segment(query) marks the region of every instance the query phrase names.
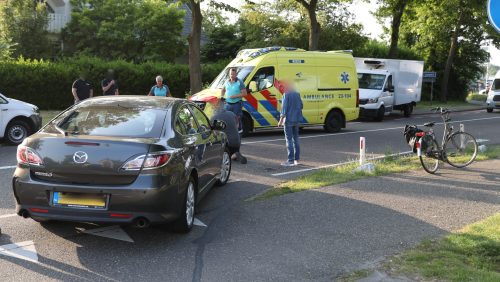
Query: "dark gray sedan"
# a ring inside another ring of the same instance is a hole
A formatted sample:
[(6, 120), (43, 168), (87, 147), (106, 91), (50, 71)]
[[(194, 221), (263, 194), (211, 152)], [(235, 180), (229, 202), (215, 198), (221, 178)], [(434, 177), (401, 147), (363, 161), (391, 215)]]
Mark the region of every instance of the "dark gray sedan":
[(130, 223), (143, 228), (150, 224), (173, 222), (180, 231), (188, 232), (193, 224), (196, 205), (214, 184), (223, 185), (228, 181), (231, 170), (231, 160), (226, 148), (226, 135), (221, 131), (225, 125), (217, 120), (212, 124), (203, 112), (194, 104), (185, 100), (160, 97), (128, 96), (114, 96), (89, 99), (63, 112), (38, 132), (25, 140), (18, 148), (17, 155), (18, 165), (13, 177), (13, 189), (17, 204), (17, 213), (24, 217), (30, 217), (37, 221), (55, 220), (87, 222)]

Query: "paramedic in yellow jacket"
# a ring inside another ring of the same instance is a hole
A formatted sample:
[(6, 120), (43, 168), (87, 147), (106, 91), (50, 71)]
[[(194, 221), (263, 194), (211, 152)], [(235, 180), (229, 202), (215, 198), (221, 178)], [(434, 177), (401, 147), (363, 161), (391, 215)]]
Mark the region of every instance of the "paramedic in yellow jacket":
[(237, 77), (237, 68), (229, 68), (229, 78), (227, 82), (225, 82), (223, 87), (221, 91), (221, 97), (224, 97), (226, 101), (225, 109), (234, 113), (238, 118), (238, 129), (239, 133), (242, 133), (242, 98), (247, 96), (247, 91), (245, 87), (243, 82)]

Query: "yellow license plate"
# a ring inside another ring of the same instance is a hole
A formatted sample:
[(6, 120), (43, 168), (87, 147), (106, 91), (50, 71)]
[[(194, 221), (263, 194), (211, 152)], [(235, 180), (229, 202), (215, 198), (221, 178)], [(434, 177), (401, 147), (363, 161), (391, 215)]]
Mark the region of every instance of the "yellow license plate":
[(106, 201), (107, 197), (103, 194), (92, 194), (76, 193), (54, 192), (53, 195), (53, 205), (56, 206), (77, 207), (84, 208), (106, 208)]

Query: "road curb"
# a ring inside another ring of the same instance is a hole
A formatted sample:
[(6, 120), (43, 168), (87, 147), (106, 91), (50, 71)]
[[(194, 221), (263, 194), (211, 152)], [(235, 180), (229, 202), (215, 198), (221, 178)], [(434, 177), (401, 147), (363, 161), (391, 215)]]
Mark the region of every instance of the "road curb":
[[(450, 108), (448, 109), (452, 112), (464, 112), (482, 110), (486, 110), (486, 107), (484, 106), (478, 106), (474, 107), (462, 109), (458, 108)], [(411, 114), (414, 115), (420, 115), (433, 114), (437, 114), (439, 113), (435, 113), (429, 110), (429, 112), (423, 112), (423, 109), (421, 113), (420, 111), (415, 112), (415, 111)]]

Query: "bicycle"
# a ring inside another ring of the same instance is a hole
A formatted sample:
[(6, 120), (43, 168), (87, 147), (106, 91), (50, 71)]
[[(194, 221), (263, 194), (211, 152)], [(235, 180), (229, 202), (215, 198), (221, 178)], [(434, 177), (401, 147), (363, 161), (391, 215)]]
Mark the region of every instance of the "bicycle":
[(436, 112), (440, 112), (444, 127), (443, 138), (440, 146), (438, 143), (432, 127), (437, 123), (433, 122), (424, 123), (424, 126), (429, 128), (429, 130), (415, 133), (416, 138), (420, 137), (416, 143), (417, 154), (420, 160), (422, 166), (427, 173), (434, 174), (437, 170), (441, 162), (446, 162), (452, 166), (458, 168), (463, 168), (471, 164), (476, 158), (478, 150), (478, 146), (476, 140), (471, 134), (461, 131), (453, 131), (453, 127), (448, 123), (452, 120), (449, 117), (450, 112), (447, 108), (438, 107), (433, 109)]

